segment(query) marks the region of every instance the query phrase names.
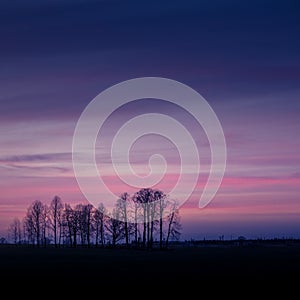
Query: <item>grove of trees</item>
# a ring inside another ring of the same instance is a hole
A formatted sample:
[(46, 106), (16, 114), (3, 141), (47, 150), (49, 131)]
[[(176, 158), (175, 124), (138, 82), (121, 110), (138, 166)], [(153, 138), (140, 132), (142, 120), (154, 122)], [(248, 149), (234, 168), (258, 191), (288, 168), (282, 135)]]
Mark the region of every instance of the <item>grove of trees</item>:
[(45, 247), (51, 245), (58, 247), (66, 246), (73, 247), (83, 246), (90, 247), (116, 247), (121, 245), (125, 247), (138, 247), (151, 249), (155, 246), (161, 249), (168, 248), (169, 241), (179, 239), (182, 227), (180, 220), (179, 210), (175, 202), (169, 200), (166, 194), (159, 190), (148, 188), (144, 188), (131, 195), (125, 192), (121, 194), (112, 211), (108, 211), (102, 202), (97, 208), (90, 204), (77, 204), (73, 206), (63, 202), (59, 196), (54, 196), (49, 206), (39, 200), (35, 200), (27, 209), (26, 215), (21, 219), (15, 217), (9, 228), (9, 239), (16, 244), (24, 244), (33, 245), (37, 247)]

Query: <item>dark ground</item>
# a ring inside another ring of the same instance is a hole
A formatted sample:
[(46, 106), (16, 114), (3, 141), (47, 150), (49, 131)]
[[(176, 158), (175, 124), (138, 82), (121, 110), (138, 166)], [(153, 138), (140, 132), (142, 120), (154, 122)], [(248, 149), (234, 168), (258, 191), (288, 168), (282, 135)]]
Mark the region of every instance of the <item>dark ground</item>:
[(63, 286), (69, 283), (82, 286), (88, 285), (96, 287), (113, 286), (117, 287), (121, 285), (141, 286), (152, 285), (159, 286), (188, 287), (196, 286), (201, 287), (206, 282), (215, 282), (217, 287), (220, 282), (229, 282), (234, 290), (238, 281), (250, 286), (256, 283), (272, 283), (275, 289), (275, 283), (286, 284), (300, 280), (300, 245), (296, 245), (280, 245), (214, 246), (183, 247), (167, 250), (112, 249), (94, 248), (38, 248), (4, 245), (0, 245), (0, 256), (1, 280), (2, 284), (13, 282), (28, 282), (38, 284), (55, 283)]

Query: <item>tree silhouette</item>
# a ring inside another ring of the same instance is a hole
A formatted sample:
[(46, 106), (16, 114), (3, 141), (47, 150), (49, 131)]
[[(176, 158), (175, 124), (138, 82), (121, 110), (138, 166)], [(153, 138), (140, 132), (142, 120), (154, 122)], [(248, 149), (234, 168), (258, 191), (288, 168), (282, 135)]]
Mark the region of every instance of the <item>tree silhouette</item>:
[(76, 215), (78, 219), (77, 220), (78, 224), (77, 225), (79, 236), (80, 234), (81, 244), (83, 245), (87, 244), (89, 248), (91, 244), (91, 236), (93, 228), (92, 227), (93, 206), (90, 204), (85, 205), (81, 204), (78, 204), (73, 211), (74, 215)]
[(118, 242), (124, 238), (124, 232), (125, 224), (124, 222), (120, 220), (120, 210), (118, 206), (119, 201), (120, 203), (120, 198), (117, 203), (117, 207), (114, 208), (111, 214), (110, 218), (108, 218), (106, 223), (105, 226), (111, 238), (111, 242), (113, 247), (115, 247)]
[[(64, 204), (59, 196), (54, 196), (49, 206), (38, 200), (34, 201), (28, 208), (25, 216), (21, 222), (15, 218), (9, 228), (9, 234), (15, 244), (26, 243), (39, 246), (42, 245), (47, 246), (50, 242), (56, 247), (63, 245), (67, 246), (76, 247), (79, 245), (87, 245), (88, 247), (101, 245), (103, 247), (109, 243), (114, 247), (118, 244), (122, 244), (127, 247), (140, 246), (150, 249), (154, 247), (154, 241), (159, 240), (158, 244), (160, 249), (168, 246), (171, 239), (179, 239), (181, 228), (179, 212), (175, 202), (169, 200), (166, 194), (162, 190), (148, 188), (144, 188), (131, 195), (126, 192), (122, 193), (116, 203), (110, 214), (101, 202), (97, 208), (90, 204), (77, 204), (73, 206), (67, 203)], [(142, 237), (142, 243), (140, 243), (140, 237)]]
[(173, 209), (169, 215), (167, 219), (168, 223), (168, 228), (166, 240), (166, 248), (168, 248), (170, 237), (176, 240), (178, 240), (180, 237), (182, 226), (180, 222), (180, 217), (178, 208), (173, 207)]
[(64, 218), (66, 223), (68, 236), (69, 243), (74, 247), (77, 247), (77, 241), (79, 229), (79, 224), (80, 226), (79, 219), (80, 221), (79, 217), (78, 206), (77, 204), (74, 209), (72, 208), (70, 204), (66, 204), (65, 207), (64, 214)]
[(41, 235), (43, 230), (44, 220), (45, 205), (39, 200), (35, 200), (30, 206), (27, 211), (27, 213), (25, 219), (26, 227), (30, 236), (33, 241), (33, 245), (34, 244), (34, 240), (39, 248), (41, 241)]
[(166, 194), (159, 190), (156, 190), (154, 193), (154, 198), (157, 203), (158, 201), (159, 219), (159, 241), (160, 249), (164, 248), (163, 247), (163, 214), (166, 207), (167, 207)]
[(134, 201), (140, 204), (142, 208), (143, 224), (143, 238), (142, 240), (143, 246), (148, 245), (149, 245), (150, 235), (150, 202), (153, 201), (153, 190), (149, 188), (143, 188), (136, 192), (133, 197)]
[(105, 224), (107, 217), (107, 213), (103, 203), (100, 203), (97, 209), (94, 210), (93, 221), (94, 219), (95, 237), (95, 243), (97, 247), (99, 244), (100, 243), (102, 247), (104, 246), (105, 242)]
[(128, 247), (129, 243), (129, 233), (128, 214), (128, 207), (130, 199), (130, 195), (126, 192), (122, 194), (121, 194), (120, 198), (117, 203), (116, 205), (118, 210), (119, 210), (121, 220), (124, 222), (124, 234), (126, 247)]
[(22, 239), (21, 221), (16, 216), (13, 221), (9, 227), (9, 235), (13, 237), (12, 238), (15, 244), (20, 244)]
[[(63, 204), (60, 197), (56, 196), (55, 195), (51, 202), (49, 210), (49, 215), (50, 225), (52, 229), (54, 236), (54, 244), (56, 248), (58, 244), (60, 245), (62, 221)], [(59, 240), (58, 242), (57, 235), (59, 235)]]

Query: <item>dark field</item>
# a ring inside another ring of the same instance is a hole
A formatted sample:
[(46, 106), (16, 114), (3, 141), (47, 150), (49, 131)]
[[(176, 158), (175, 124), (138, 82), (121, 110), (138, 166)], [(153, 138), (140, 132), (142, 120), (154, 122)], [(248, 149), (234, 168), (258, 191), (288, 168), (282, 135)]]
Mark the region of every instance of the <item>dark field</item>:
[(166, 250), (113, 249), (93, 248), (33, 248), (2, 245), (0, 251), (1, 282), (15, 282), (28, 280), (39, 283), (52, 281), (61, 283), (65, 281), (83, 285), (87, 284), (107, 286), (125, 284), (146, 285), (155, 282), (159, 285), (187, 286), (197, 282), (197, 286), (206, 281), (213, 281), (218, 282), (232, 280), (237, 280), (247, 282), (287, 282), (291, 280), (300, 279), (300, 245), (272, 245), (238, 246), (216, 246), (182, 247)]

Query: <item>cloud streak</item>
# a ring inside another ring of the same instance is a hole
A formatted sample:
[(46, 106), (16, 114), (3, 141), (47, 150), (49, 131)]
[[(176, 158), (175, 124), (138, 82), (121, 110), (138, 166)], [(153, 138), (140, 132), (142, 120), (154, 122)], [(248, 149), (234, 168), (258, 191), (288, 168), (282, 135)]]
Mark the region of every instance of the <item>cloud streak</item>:
[(72, 154), (70, 153), (46, 153), (42, 154), (34, 154), (14, 155), (2, 157), (0, 157), (0, 163), (17, 163), (38, 162), (61, 162), (70, 161)]

